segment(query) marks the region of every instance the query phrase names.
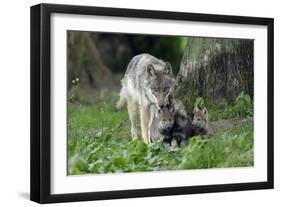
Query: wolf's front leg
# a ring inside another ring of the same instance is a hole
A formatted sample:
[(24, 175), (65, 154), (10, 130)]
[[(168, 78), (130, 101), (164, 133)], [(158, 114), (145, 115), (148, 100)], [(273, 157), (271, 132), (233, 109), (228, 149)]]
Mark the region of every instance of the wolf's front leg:
[(137, 113), (137, 103), (131, 98), (127, 98), (127, 104), (128, 112), (131, 123), (131, 135), (133, 140), (136, 140), (137, 138), (137, 127), (136, 123), (137, 119), (136, 121)]
[(146, 105), (142, 104), (141, 104), (140, 108), (140, 112), (141, 124), (142, 136), (144, 143), (148, 144), (149, 142), (149, 135), (148, 130), (149, 116), (150, 118), (148, 107)]
[[(150, 105), (148, 109), (148, 110), (150, 113), (149, 112), (148, 128), (148, 140), (150, 144), (152, 142), (152, 138), (151, 135), (152, 130), (155, 130), (155, 127), (152, 126), (154, 121), (156, 120), (153, 120), (156, 118), (156, 114), (157, 108), (155, 106), (151, 105)], [(155, 123), (153, 124), (157, 124), (158, 123)], [(155, 131), (154, 133), (155, 134)]]

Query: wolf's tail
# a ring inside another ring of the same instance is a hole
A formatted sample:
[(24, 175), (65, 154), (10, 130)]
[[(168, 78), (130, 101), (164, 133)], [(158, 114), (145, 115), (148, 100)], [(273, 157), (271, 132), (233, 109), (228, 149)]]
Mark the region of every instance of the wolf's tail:
[(122, 109), (126, 103), (126, 99), (120, 94), (120, 97), (118, 101), (116, 102), (115, 111), (118, 111)]

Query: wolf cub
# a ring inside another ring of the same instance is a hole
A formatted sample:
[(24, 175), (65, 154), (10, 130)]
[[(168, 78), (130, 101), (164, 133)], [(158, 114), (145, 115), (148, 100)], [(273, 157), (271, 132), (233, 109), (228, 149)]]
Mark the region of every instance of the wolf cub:
[(202, 110), (198, 108), (195, 109), (193, 113), (186, 113), (182, 102), (176, 99), (172, 99), (169, 105), (162, 109), (158, 109), (158, 118), (159, 122), (158, 127), (159, 133), (164, 137), (163, 141), (166, 143), (173, 144), (172, 142), (176, 142), (179, 147), (183, 141), (188, 138), (193, 136), (207, 134), (209, 125), (208, 122), (208, 113), (206, 107)]
[(192, 121), (193, 136), (199, 135), (203, 135), (208, 133), (209, 127), (208, 112), (206, 107), (205, 106), (202, 110), (199, 108), (195, 108), (195, 109), (193, 113), (193, 123)]

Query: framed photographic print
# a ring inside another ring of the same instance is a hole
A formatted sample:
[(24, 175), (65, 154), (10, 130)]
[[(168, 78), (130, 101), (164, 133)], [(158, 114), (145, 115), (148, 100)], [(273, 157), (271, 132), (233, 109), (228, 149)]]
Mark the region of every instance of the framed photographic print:
[(273, 189), (273, 19), (266, 18), (202, 14), (64, 5), (42, 4), (31, 7), (31, 200), (42, 203), (125, 198), (262, 189)]

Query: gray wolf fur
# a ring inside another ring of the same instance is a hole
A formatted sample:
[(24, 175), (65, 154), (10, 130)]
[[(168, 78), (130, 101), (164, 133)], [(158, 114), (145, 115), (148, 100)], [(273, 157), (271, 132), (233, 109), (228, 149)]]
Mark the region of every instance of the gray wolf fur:
[(143, 140), (146, 144), (151, 142), (151, 129), (152, 123), (157, 112), (157, 109), (165, 107), (169, 102), (168, 98), (172, 91), (174, 80), (170, 63), (160, 60), (148, 54), (142, 54), (136, 56), (132, 59), (128, 65), (125, 75), (121, 82), (122, 86), (120, 93), (120, 98), (116, 105), (116, 108), (119, 109), (127, 103), (127, 107), (131, 124), (131, 135), (133, 140), (137, 138), (137, 133), (136, 118), (139, 105), (140, 111), (140, 115), (142, 135)]
[(158, 124), (159, 133), (164, 137), (163, 141), (170, 144), (174, 145), (176, 143), (179, 147), (183, 141), (193, 136), (199, 135), (203, 135), (207, 133), (209, 128), (208, 116), (208, 112), (206, 108), (202, 109), (196, 108), (193, 113), (186, 113), (183, 105), (181, 101), (174, 99), (170, 100), (170, 104), (166, 107), (158, 111), (158, 116), (159, 126)]

